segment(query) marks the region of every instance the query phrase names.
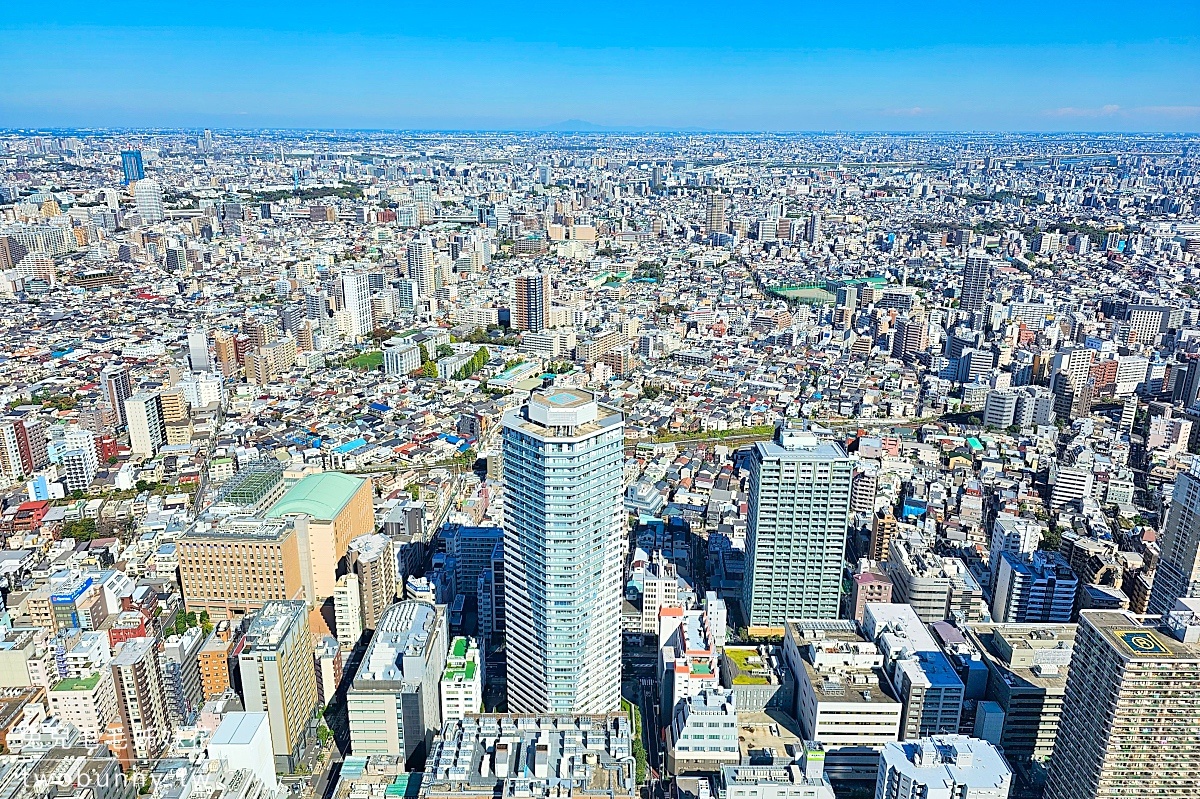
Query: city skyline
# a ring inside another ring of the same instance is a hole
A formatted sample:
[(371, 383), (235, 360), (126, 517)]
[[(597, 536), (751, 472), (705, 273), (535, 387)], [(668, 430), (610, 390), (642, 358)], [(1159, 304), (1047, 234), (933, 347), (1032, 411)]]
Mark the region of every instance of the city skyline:
[(77, 126), (531, 130), (554, 128), (737, 131), (819, 130), (1196, 131), (1200, 122), (1200, 40), (1196, 36), (1200, 12), (1183, 4), (1153, 4), (1132, 15), (1116, 3), (1007, 4), (1004, 8), (969, 9), (929, 1), (901, 19), (880, 2), (860, 6), (853, 17), (834, 7), (794, 8), (767, 2), (734, 15), (715, 6), (608, 7), (608, 15), (532, 3), (498, 17), (482, 4), (464, 5), (449, 27), (434, 9), (402, 5), (366, 15), (331, 15), (303, 6), (228, 7), (203, 16), (141, 3), (126, 3), (120, 15), (68, 1), (50, 11), (12, 8), (0, 26), (0, 68), (12, 78), (0, 92), (0, 126)]

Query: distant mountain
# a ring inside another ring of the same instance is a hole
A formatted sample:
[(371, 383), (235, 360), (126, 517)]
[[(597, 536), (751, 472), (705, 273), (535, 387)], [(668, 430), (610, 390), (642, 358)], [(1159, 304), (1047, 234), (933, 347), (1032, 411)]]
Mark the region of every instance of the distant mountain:
[(575, 119), (571, 119), (539, 128), (539, 130), (550, 132), (588, 132), (607, 131), (612, 129), (610, 127), (583, 120)]

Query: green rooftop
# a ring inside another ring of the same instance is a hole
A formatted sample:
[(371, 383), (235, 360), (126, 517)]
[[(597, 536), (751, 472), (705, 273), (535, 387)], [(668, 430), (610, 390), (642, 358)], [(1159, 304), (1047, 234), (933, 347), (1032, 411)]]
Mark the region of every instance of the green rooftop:
[(337, 472), (323, 472), (304, 477), (283, 495), (267, 512), (267, 517), (279, 517), (287, 515), (306, 515), (322, 521), (332, 521), (364, 483), (362, 479)]
[(455, 658), (462, 658), (466, 657), (468, 646), (468, 640), (464, 637), (460, 636), (453, 639), (451, 649), (451, 656)]
[(452, 681), (460, 677), (466, 680), (472, 680), (476, 674), (477, 664), (473, 661), (467, 661), (463, 667), (449, 667), (445, 669), (443, 680)]
[(749, 657), (760, 658), (756, 647), (726, 647), (724, 652), (725, 656), (734, 667), (736, 672), (732, 681), (734, 685), (746, 685), (769, 684), (766, 676), (759, 676), (750, 672), (766, 670), (766, 666), (762, 663), (749, 663)]
[(71, 678), (65, 679), (55, 684), (52, 689), (54, 691), (91, 691), (96, 687), (101, 678), (101, 673), (98, 672), (88, 677), (82, 678)]

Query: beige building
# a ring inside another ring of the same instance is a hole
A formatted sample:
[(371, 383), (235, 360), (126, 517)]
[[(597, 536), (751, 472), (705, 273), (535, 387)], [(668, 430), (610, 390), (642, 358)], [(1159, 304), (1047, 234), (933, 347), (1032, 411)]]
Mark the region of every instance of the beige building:
[(183, 593), (188, 610), (207, 611), (216, 620), (243, 616), (261, 608), (269, 601), (307, 598), (299, 534), (292, 519), (260, 519), (236, 516), (214, 524), (199, 522), (178, 542), (179, 566)]
[(116, 694), (117, 722), (120, 728), (124, 751), (116, 754), (125, 762), (149, 763), (164, 755), (171, 740), (172, 729), (168, 711), (156, 638), (136, 638), (123, 642), (110, 665)]
[(248, 382), (259, 385), (264, 385), (295, 367), (297, 349), (295, 339), (289, 335), (248, 352), (245, 357), (246, 378)]
[(372, 484), (370, 480), (335, 472), (322, 472), (305, 476), (266, 512), (267, 518), (293, 518), (299, 536), (304, 586), (312, 588), (307, 597), (310, 603), (319, 604), (334, 595), (336, 587), (338, 566), (347, 554), (351, 540), (375, 531)]
[(249, 626), (239, 660), (246, 711), (268, 713), (276, 771), (292, 773), (310, 742), (318, 710), (316, 675), (313, 657), (314, 643), (310, 630), (306, 603), (298, 601), (273, 601), (256, 613)]
[(103, 670), (86, 677), (65, 679), (59, 682), (48, 692), (50, 714), (77, 727), (87, 745), (98, 744), (108, 725), (117, 717), (117, 698), (112, 672)]

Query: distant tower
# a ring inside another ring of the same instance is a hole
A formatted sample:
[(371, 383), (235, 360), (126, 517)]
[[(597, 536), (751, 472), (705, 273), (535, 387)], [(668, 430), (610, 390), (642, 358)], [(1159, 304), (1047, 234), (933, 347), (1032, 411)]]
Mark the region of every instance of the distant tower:
[(127, 185), (145, 179), (141, 150), (130, 150), (121, 152), (121, 156), (123, 175), (123, 185)]
[(434, 254), (431, 241), (423, 235), (412, 240), (408, 243), (406, 252), (408, 277), (416, 282), (420, 297), (432, 297), (436, 290), (436, 282)]
[(127, 423), (125, 408), (125, 401), (133, 395), (128, 368), (122, 364), (113, 364), (104, 368), (101, 373), (101, 379), (104, 389), (106, 398), (118, 417), (119, 427), (124, 427)]
[(814, 212), (806, 222), (804, 238), (810, 245), (817, 246), (821, 243), (821, 218), (819, 214)]
[(537, 332), (550, 327), (551, 283), (549, 274), (533, 272), (517, 276), (515, 280), (515, 300), (513, 310), (513, 326), (516, 330)]
[(143, 223), (151, 224), (165, 220), (162, 188), (156, 180), (150, 179), (137, 181), (134, 190), (135, 202), (138, 214), (141, 216)]
[(706, 226), (707, 233), (710, 237), (726, 231), (725, 200), (724, 195), (715, 192), (707, 196)]
[(979, 330), (988, 293), (989, 283), (991, 275), (991, 259), (981, 253), (967, 255), (963, 271), (960, 310), (971, 315), (972, 326)]

